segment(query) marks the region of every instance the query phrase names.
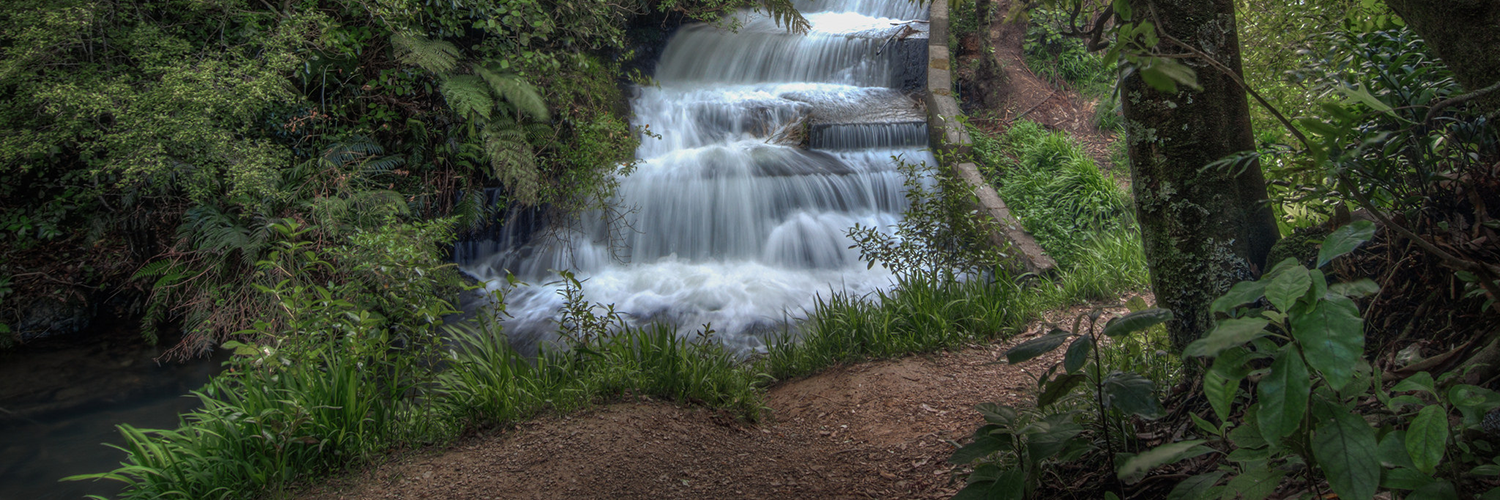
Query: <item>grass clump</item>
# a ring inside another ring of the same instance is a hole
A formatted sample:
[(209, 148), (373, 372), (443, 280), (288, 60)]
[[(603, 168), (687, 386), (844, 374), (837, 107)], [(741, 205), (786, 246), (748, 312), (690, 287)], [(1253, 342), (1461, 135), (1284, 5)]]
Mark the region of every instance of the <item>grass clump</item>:
[(1093, 253), (1107, 255), (1124, 247), (1109, 241), (1130, 238), (1124, 235), (1102, 238), (1096, 235), (1134, 229), (1134, 224), (1129, 217), (1130, 197), (1117, 185), (1113, 176), (1100, 171), (1092, 159), (1062, 132), (1050, 132), (1034, 122), (1018, 121), (1000, 137), (991, 137), (976, 129), (970, 131), (976, 138), (976, 156), (985, 167), (1002, 198), (1043, 247), (1065, 270), (1077, 267)]
[(804, 376), (833, 365), (958, 347), (968, 343), (1002, 338), (1019, 331), (1035, 316), (1041, 303), (1011, 280), (942, 280), (930, 276), (903, 277), (893, 290), (865, 298), (836, 293), (827, 300), (820, 300), (813, 313), (796, 334), (788, 334), (775, 343), (761, 361), (765, 372), (777, 380)]

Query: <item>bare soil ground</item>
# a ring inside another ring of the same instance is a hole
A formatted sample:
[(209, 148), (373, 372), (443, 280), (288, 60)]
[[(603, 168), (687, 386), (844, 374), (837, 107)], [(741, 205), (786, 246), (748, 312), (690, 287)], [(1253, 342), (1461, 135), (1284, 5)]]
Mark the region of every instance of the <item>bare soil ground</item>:
[[(767, 394), (768, 418), (759, 424), (741, 422), (709, 410), (643, 398), (600, 406), (582, 413), (538, 419), (501, 433), (473, 437), (447, 449), (414, 453), (313, 486), (296, 497), (305, 500), (580, 498), (948, 498), (960, 487), (946, 461), (956, 446), (983, 422), (973, 405), (988, 402), (1025, 406), (1031, 399), (1036, 375), (1062, 354), (1018, 365), (999, 363), (1004, 349), (1050, 330), (1045, 321), (1036, 323), (1027, 333), (1005, 342), (904, 358), (838, 367), (805, 379), (778, 384)], [(1086, 307), (1045, 314), (1045, 320), (1065, 322)]]

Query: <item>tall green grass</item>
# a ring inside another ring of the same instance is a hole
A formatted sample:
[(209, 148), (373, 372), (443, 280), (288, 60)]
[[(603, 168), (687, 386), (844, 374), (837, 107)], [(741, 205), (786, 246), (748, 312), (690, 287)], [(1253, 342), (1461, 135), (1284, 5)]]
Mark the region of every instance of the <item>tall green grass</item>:
[(1023, 120), (1014, 124), (1003, 134), (992, 137), (977, 129), (970, 130), (975, 139), (977, 158), (1007, 204), (1044, 249), (1057, 260), (1067, 278), (1061, 285), (1079, 300), (1095, 300), (1116, 295), (1121, 291), (1144, 286), (1147, 280), (1138, 231), (1131, 217), (1131, 200), (1112, 175), (1102, 172), (1091, 157), (1063, 132), (1052, 132), (1033, 122)]
[(920, 274), (902, 279), (892, 291), (865, 297), (836, 294), (826, 300), (820, 300), (808, 320), (774, 344), (761, 361), (767, 374), (778, 379), (804, 376), (833, 365), (957, 347), (968, 343), (1006, 337), (1024, 328), (1043, 304), (1038, 295), (1007, 279), (993, 281), (982, 279), (964, 281), (944, 280)]

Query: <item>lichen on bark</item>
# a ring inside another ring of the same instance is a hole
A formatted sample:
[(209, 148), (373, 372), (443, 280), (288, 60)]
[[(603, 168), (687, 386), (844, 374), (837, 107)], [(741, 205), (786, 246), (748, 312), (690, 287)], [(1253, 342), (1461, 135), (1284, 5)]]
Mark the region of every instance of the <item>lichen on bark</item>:
[[(1136, 73), (1121, 80), (1127, 129), (1137, 215), (1141, 225), (1153, 288), (1159, 305), (1174, 310), (1176, 317), (1168, 326), (1174, 348), (1181, 349), (1212, 326), (1209, 304), (1238, 280), (1252, 278), (1264, 268), (1266, 257), (1279, 234), (1266, 198), (1265, 183), (1258, 164), (1210, 168), (1211, 163), (1237, 153), (1255, 149), (1245, 93), (1233, 79), (1201, 60), (1179, 59), (1195, 70), (1201, 90), (1169, 93), (1150, 88)], [(1241, 70), (1233, 0), (1131, 0), (1136, 12), (1154, 16), (1160, 31), (1216, 58), (1219, 63), (1237, 73)], [(1188, 52), (1164, 40), (1157, 51), (1175, 54)]]

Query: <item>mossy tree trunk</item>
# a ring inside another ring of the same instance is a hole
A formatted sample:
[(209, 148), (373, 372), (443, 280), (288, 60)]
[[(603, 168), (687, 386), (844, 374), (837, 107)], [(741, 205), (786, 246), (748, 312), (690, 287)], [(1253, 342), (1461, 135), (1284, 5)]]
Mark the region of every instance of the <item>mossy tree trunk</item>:
[[(1230, 76), (1195, 58), (1178, 59), (1194, 69), (1202, 89), (1195, 91), (1181, 86), (1176, 94), (1159, 91), (1144, 83), (1138, 73), (1125, 76), (1121, 85), (1135, 200), (1153, 287), (1158, 304), (1174, 311), (1176, 317), (1168, 326), (1173, 345), (1179, 352), (1213, 325), (1208, 306), (1236, 281), (1253, 278), (1266, 267), (1265, 258), (1280, 235), (1267, 200), (1264, 179), (1257, 163), (1243, 168), (1206, 168), (1209, 164), (1233, 154), (1255, 149), (1246, 95)], [(1152, 20), (1153, 11), (1160, 31), (1215, 58), (1220, 64), (1240, 74), (1241, 63), (1233, 0), (1130, 0), (1138, 19)], [(1163, 38), (1160, 53), (1187, 53)]]
[[(1422, 37), (1433, 51), (1453, 72), (1459, 83), (1468, 91), (1476, 91), (1500, 82), (1500, 0), (1387, 0), (1386, 4), (1414, 31)], [(1493, 92), (1476, 101), (1488, 111), (1500, 110), (1500, 92)]]

